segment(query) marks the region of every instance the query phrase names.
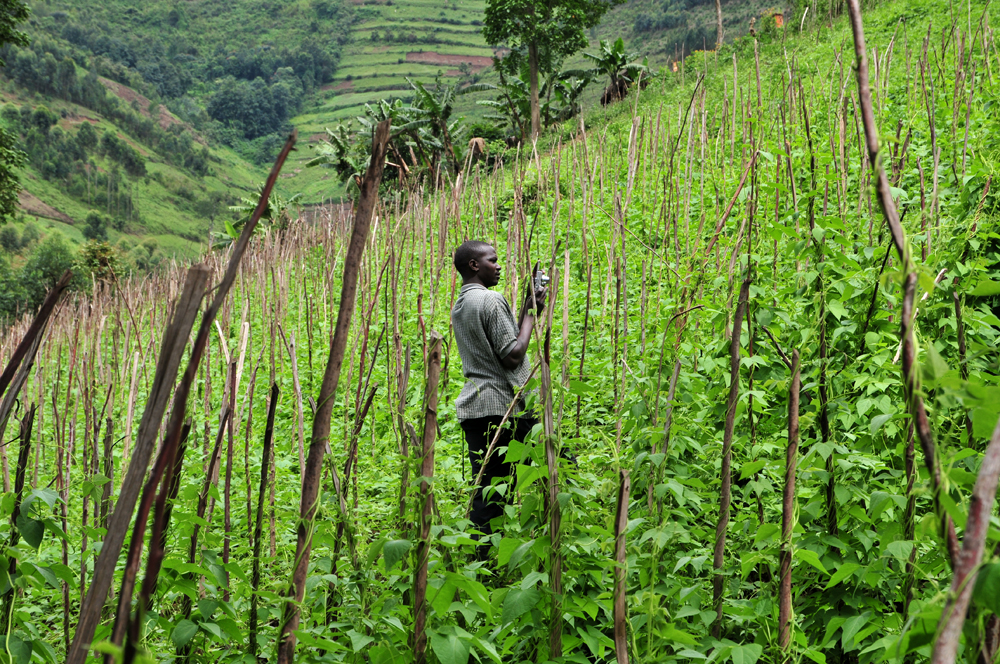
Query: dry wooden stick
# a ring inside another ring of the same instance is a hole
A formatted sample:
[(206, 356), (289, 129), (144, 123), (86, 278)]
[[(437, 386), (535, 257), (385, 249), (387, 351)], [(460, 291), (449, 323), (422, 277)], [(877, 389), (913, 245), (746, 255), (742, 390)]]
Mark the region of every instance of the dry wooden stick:
[(396, 342), (397, 350), (398, 384), (398, 406), (396, 415), (398, 422), (400, 446), (400, 452), (402, 459), (402, 464), (399, 503), (399, 516), (400, 520), (404, 519), (405, 513), (406, 496), (408, 491), (409, 479), (409, 445), (411, 438), (406, 427), (405, 412), (410, 370), (410, 344), (406, 346), (405, 356), (400, 365), (401, 336), (398, 331), (398, 319), (397, 322)]
[[(712, 238), (706, 248), (704, 254), (707, 259), (716, 243), (721, 232), (737, 200), (756, 161), (759, 151), (755, 151), (752, 155), (742, 175), (734, 193), (723, 213), (716, 225)], [(695, 254), (697, 251), (697, 244), (695, 248)]]
[[(62, 293), (68, 285), (71, 275), (68, 270), (47, 295), (40, 309), (12, 355), (0, 379), (0, 436), (0, 442), (3, 439), (11, 412), (33, 366), (37, 352), (43, 340), (46, 325)], [(0, 448), (3, 461), (2, 478), (4, 491), (10, 491), (9, 469), (7, 465), (6, 446)]]
[(426, 630), (427, 607), (426, 602), (428, 567), (430, 551), (430, 533), (433, 504), (432, 484), (434, 471), (434, 445), (437, 427), (438, 385), (440, 376), (441, 362), (442, 336), (435, 331), (431, 331), (428, 355), (427, 380), (424, 396), (425, 410), (420, 486), (419, 537), (416, 550), (417, 564), (414, 576), (414, 627), (412, 644), (416, 664), (425, 664), (427, 639)]
[[(20, 425), (20, 447), (15, 474), (14, 497), (14, 504), (10, 519), (10, 524), (15, 525), (20, 515), (20, 510), (29, 456), (31, 435), (36, 411), (36, 405), (32, 404)], [(11, 585), (0, 599), (0, 627), (4, 634), (10, 634), (15, 588)], [(9, 546), (14, 547), (20, 539), (20, 531), (15, 527), (11, 527), (8, 542)], [(7, 572), (12, 578), (16, 571), (17, 559), (12, 556), (9, 562)]]
[(876, 193), (905, 274), (902, 320), (903, 332), (902, 372), (907, 401), (930, 476), (936, 511), (941, 521), (943, 533), (950, 559), (954, 561), (958, 551), (957, 538), (951, 518), (945, 515), (940, 504), (940, 470), (936, 457), (936, 449), (929, 423), (919, 391), (919, 381), (915, 364), (915, 342), (911, 323), (914, 294), (917, 278), (887, 177), (881, 162), (879, 140), (874, 115), (869, 84), (867, 55), (859, 0), (848, 0), (848, 7), (854, 40), (860, 105), (869, 159), (876, 176)]
[(294, 335), (290, 344), (283, 330), (283, 326), (279, 323), (277, 326), (278, 331), (289, 355), (292, 372), (294, 393), (296, 398), (297, 414), (298, 448), (300, 476), (304, 473), (305, 465), (304, 430), (304, 411), (301, 385), (298, 372), (297, 363), (294, 347)]
[(782, 539), (779, 566), (779, 644), (784, 653), (782, 662), (790, 661), (788, 651), (791, 639), (792, 601), (792, 587), (791, 570), (792, 548), (791, 542), (794, 523), (795, 487), (799, 431), (799, 394), (801, 387), (799, 357), (798, 350), (793, 350), (791, 365), (791, 382), (789, 390), (788, 417), (788, 443), (786, 453), (786, 466), (782, 510)]
[[(238, 364), (236, 360), (232, 359), (229, 364), (228, 375), (229, 380), (228, 395), (228, 408), (232, 414), (228, 421), (226, 432), (227, 441), (226, 446), (226, 459), (223, 489), (224, 512), (223, 519), (223, 559), (225, 585), (223, 591), (223, 601), (230, 602), (229, 573), (225, 568), (230, 562), (231, 536), (231, 504), (232, 468), (234, 457), (234, 435), (236, 412), (236, 401)], [(182, 460), (184, 455), (178, 455)], [(182, 451), (178, 447), (178, 452)]]
[(358, 440), (360, 432), (368, 412), (371, 406), (378, 388), (378, 384), (372, 386), (364, 403), (356, 419), (355, 426), (353, 427), (349, 446), (348, 458), (345, 462), (343, 484), (343, 493), (346, 498), (347, 487), (350, 481), (352, 475), (352, 471), (357, 463), (358, 445)]
[(954, 560), (954, 573), (946, 604), (943, 611), (931, 660), (931, 664), (954, 664), (959, 646), (968, 607), (981, 563), (1000, 474), (1000, 419), (998, 421), (984, 455), (969, 502), (969, 511), (964, 531), (962, 548)]
[[(550, 551), (549, 572), (549, 586), (552, 596), (552, 609), (550, 617), (549, 648), (549, 657), (555, 659), (562, 658), (563, 599), (562, 579), (561, 520), (561, 511), (558, 499), (559, 489), (559, 477), (558, 466), (559, 452), (553, 415), (553, 399), (550, 363), (550, 353), (552, 322), (555, 299), (553, 296), (546, 304), (544, 340), (540, 362), (540, 386), (543, 409), (544, 452), (546, 461), (548, 482), (547, 491), (547, 504), (549, 520)], [(553, 251), (550, 273), (553, 283), (558, 283), (558, 278), (554, 271), (556, 247)]]
[[(186, 404), (211, 332), (211, 328), (234, 283), (241, 261), (257, 223), (269, 204), (269, 197), (285, 160), (295, 144), (297, 134), (293, 131), (275, 162), (253, 214), (232, 249), (228, 264), (210, 305), (203, 315), (186, 369), (175, 391), (164, 443), (146, 485), (151, 495), (165, 472), (165, 488), (169, 486), (185, 418)], [(124, 620), (129, 626), (129, 639), (125, 652), (125, 664), (129, 663), (136, 653), (149, 594), (156, 583), (163, 554), (157, 545), (157, 535), (166, 525), (163, 521), (165, 501), (158, 498), (146, 575), (143, 581), (140, 599), (133, 618), (126, 613)], [(147, 502), (145, 492), (136, 521), (136, 528), (147, 519), (151, 501)], [(135, 545), (141, 552), (142, 532), (137, 545), (134, 536), (129, 550)]]
[(91, 641), (111, 586), (118, 559), (153, 449), (183, 352), (195, 320), (208, 276), (207, 268), (196, 266), (189, 270), (183, 291), (175, 308), (170, 325), (165, 329), (150, 395), (141, 420), (137, 440), (126, 475), (121, 485), (118, 500), (108, 520), (108, 529), (94, 567), (91, 583), (80, 611), (78, 624), (67, 658), (67, 664), (84, 664)]
[[(194, 565), (196, 560), (198, 547), (198, 539), (201, 528), (200, 521), (204, 520), (208, 504), (212, 480), (221, 459), (221, 447), (223, 436), (232, 413), (227, 407), (224, 411), (222, 417), (208, 463), (196, 510), (197, 517), (190, 540), (188, 554), (188, 563)], [(182, 607), (180, 613), (184, 619), (189, 619), (193, 608), (191, 596), (185, 595), (182, 600)], [(191, 650), (190, 644), (177, 650), (177, 658), (182, 661), (188, 661)], [(185, 580), (192, 581), (195, 577), (194, 572), (189, 572), (185, 574)]]
[(263, 519), (269, 466), (272, 447), (275, 415), (279, 392), (278, 383), (273, 383), (271, 388), (261, 461), (261, 475), (258, 494), (256, 517), (253, 534), (253, 556), (251, 580), (252, 587), (250, 612), (248, 618), (248, 651), (255, 659), (259, 652), (259, 647), (257, 630), (258, 620), (257, 612), (259, 603), (260, 569), (260, 562), (263, 533)]
[[(958, 284), (957, 278), (953, 285), (955, 289), (952, 293), (955, 314), (956, 316), (956, 328), (959, 359), (959, 368), (962, 379), (967, 381), (969, 377), (969, 369), (966, 355), (967, 349), (966, 345), (965, 330), (962, 312), (962, 302), (957, 290)], [(965, 411), (965, 423), (967, 434), (967, 446), (972, 448), (974, 440), (972, 423), (969, 411)]]
[(715, 638), (720, 638), (722, 624), (724, 580), (723, 569), (726, 538), (726, 533), (730, 519), (732, 442), (739, 391), (740, 345), (741, 330), (748, 303), (750, 281), (748, 277), (742, 282), (736, 311), (734, 316), (733, 331), (730, 347), (730, 356), (731, 364), (730, 383), (725, 422), (722, 454), (720, 511), (716, 530), (713, 561), (713, 566), (716, 572), (713, 579), (713, 604), (716, 610), (716, 619), (712, 627), (712, 633)]
[(46, 296), (38, 312), (13, 353), (8, 363), (0, 377), (0, 395), (4, 394), (21, 362), (28, 353), (36, 337), (40, 337), (48, 320), (52, 313), (62, 293), (67, 287), (72, 276), (71, 272), (67, 270)]
[[(391, 124), (389, 119), (377, 125), (372, 144), (372, 155), (364, 178), (360, 186), (360, 196), (356, 211), (353, 229), (344, 263), (344, 271), (338, 315), (313, 423), (312, 436), (303, 476), (296, 552), (289, 596), (285, 604), (278, 643), (278, 664), (289, 664), (293, 661), (296, 641), (294, 631), (298, 628), (300, 616), (299, 605), (304, 596), (307, 571), (312, 542), (312, 525), (315, 519), (324, 457), (329, 438), (331, 420), (335, 397), (355, 306), (358, 275), (364, 250), (368, 237), (384, 165)], [(339, 494), (339, 478), (333, 468), (334, 482)]]
[(615, 534), (615, 557), (613, 611), (615, 653), (618, 664), (629, 664), (627, 629), (628, 618), (626, 592), (627, 588), (626, 580), (627, 574), (627, 557), (625, 536), (628, 522), (628, 511), (630, 495), (631, 482), (628, 470), (621, 469), (619, 473), (619, 491), (616, 509), (614, 530)]
[(770, 331), (767, 326), (761, 326), (765, 332), (775, 349), (778, 353), (782, 361), (790, 371), (793, 371), (793, 363), (784, 352)]

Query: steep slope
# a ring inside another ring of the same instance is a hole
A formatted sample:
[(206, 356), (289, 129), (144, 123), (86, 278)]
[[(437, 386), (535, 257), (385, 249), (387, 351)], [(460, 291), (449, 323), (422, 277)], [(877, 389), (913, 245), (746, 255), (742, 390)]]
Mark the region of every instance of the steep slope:
[(5, 127), (18, 133), (30, 160), (21, 173), (23, 216), (12, 225), (20, 234), (28, 223), (42, 230), (57, 229), (70, 241), (82, 241), (87, 236), (108, 239), (126, 252), (141, 242), (152, 240), (161, 257), (197, 255), (204, 247), (213, 223), (242, 192), (249, 192), (265, 172), (224, 146), (211, 145), (202, 135), (168, 111), (127, 86), (82, 72), (82, 79), (90, 78), (90, 99), (77, 101), (31, 92), (11, 81), (4, 83), (2, 116)]

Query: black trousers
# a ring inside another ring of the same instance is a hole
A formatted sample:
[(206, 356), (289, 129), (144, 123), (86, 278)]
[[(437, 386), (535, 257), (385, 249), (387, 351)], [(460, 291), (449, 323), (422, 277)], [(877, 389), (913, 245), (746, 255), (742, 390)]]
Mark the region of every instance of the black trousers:
[[(505, 453), (497, 450), (505, 448), (514, 440), (523, 442), (537, 421), (533, 418), (523, 417), (509, 420), (499, 434), (493, 453), (487, 461), (482, 478), (475, 490), (470, 517), (475, 527), (484, 534), (484, 539), (492, 533), (491, 521), (503, 514), (505, 505), (509, 503), (513, 490), (511, 485), (503, 496), (490, 488), (495, 479), (504, 480), (512, 475), (513, 465), (504, 461)], [(503, 418), (498, 416), (463, 420), (461, 424), (469, 449), (471, 472), (471, 480), (473, 483), (483, 465), (482, 461), (490, 444)], [(480, 558), (488, 549), (488, 545), (483, 545), (479, 552)]]

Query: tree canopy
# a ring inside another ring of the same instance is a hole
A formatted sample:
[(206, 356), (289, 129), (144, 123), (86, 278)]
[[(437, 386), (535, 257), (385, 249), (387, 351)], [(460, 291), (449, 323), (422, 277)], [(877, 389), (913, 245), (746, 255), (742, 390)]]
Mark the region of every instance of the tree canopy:
[(516, 51), (526, 51), (529, 68), (529, 84), (532, 137), (538, 136), (541, 124), (538, 76), (540, 69), (549, 69), (553, 61), (572, 54), (587, 46), (586, 30), (596, 25), (607, 10), (624, 0), (551, 0), (543, 3), (532, 0), (488, 0), (486, 7), (483, 34), (488, 43), (495, 45), (505, 45)]

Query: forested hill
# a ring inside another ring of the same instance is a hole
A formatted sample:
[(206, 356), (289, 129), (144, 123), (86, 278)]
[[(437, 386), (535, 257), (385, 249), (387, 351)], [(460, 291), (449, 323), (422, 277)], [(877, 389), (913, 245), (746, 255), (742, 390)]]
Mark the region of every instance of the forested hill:
[(264, 179), (265, 170), (301, 102), (335, 72), (351, 13), (340, 0), (318, 0), (301, 4), (200, 2), (175, 5), (171, 3), (69, 2), (33, 4), (26, 30), (31, 41), (28, 47), (5, 46), (2, 55), (8, 66), (2, 72), (3, 122), (18, 135), (30, 161), (22, 174), (22, 203), (29, 228), (17, 223), (6, 234), (5, 249), (16, 256), (36, 237), (56, 228), (71, 243), (93, 236), (144, 247), (125, 247), (135, 267), (144, 268), (161, 256), (197, 254), (204, 246), (213, 222), (220, 216), (232, 217), (226, 208)]

